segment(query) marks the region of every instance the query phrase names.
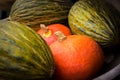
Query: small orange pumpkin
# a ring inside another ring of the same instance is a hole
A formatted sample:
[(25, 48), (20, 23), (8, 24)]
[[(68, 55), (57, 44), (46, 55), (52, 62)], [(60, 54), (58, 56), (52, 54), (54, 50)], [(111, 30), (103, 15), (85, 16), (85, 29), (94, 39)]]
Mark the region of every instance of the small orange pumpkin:
[(55, 40), (56, 42), (57, 38), (54, 33), (57, 31), (60, 31), (64, 33), (66, 37), (67, 36), (72, 34), (69, 28), (66, 26), (62, 24), (53, 24), (46, 26), (43, 24), (42, 24), (40, 25), (41, 29), (37, 31), (39, 32), (36, 33), (40, 34), (47, 43), (49, 45), (51, 45)]
[(55, 61), (56, 70), (55, 74), (56, 80), (91, 80), (101, 68), (103, 64), (104, 60), (104, 55), (102, 50), (100, 46), (91, 38), (85, 35), (74, 35), (66, 36), (62, 34), (57, 32), (56, 34), (57, 34), (59, 39), (50, 45), (51, 50), (53, 55), (53, 57)]

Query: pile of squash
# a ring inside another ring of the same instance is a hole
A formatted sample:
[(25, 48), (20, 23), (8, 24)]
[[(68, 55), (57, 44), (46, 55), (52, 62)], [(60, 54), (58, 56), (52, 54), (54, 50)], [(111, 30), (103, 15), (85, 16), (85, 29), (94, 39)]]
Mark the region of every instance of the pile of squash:
[[(81, 36), (86, 36), (90, 37), (90, 41), (92, 39), (100, 48), (99, 52), (97, 53), (104, 53), (104, 49), (108, 49), (113, 48), (116, 46), (119, 46), (120, 42), (120, 17), (119, 12), (109, 5), (103, 0), (80, 0), (73, 2), (75, 1), (69, 0), (16, 0), (13, 4), (8, 18), (4, 20), (0, 20), (0, 79), (5, 80), (53, 80), (54, 74), (55, 76), (56, 65), (53, 54), (51, 48), (51, 44), (58, 40), (57, 37), (63, 37), (58, 41), (62, 41), (62, 39), (66, 39), (66, 36), (77, 35)], [(104, 63), (104, 61), (103, 56), (98, 58), (100, 59), (98, 60), (103, 60), (95, 74), (98, 72)], [(59, 31), (60, 31), (66, 35), (56, 35), (54, 34)], [(78, 75), (76, 78), (69, 80), (79, 80)], [(41, 29), (43, 29), (43, 32), (41, 32)], [(92, 78), (93, 78), (97, 76), (92, 76)], [(78, 49), (75, 44), (76, 47), (72, 46)], [(59, 45), (55, 45), (56, 47)], [(98, 63), (97, 61), (94, 63)], [(72, 40), (71, 43), (69, 44), (72, 44)], [(90, 77), (88, 80), (91, 79)], [(66, 44), (68, 44), (67, 41)], [(67, 46), (66, 49), (67, 51)]]

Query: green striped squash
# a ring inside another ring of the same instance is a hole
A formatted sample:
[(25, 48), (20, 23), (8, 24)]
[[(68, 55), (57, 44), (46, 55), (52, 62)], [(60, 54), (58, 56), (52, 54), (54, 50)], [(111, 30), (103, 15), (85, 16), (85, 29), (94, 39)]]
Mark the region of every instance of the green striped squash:
[(0, 79), (7, 80), (35, 80), (37, 79), (42, 80), (46, 80), (52, 77), (52, 76), (54, 72), (54, 63), (53, 58), (51, 54), (51, 50), (50, 49), (46, 43), (35, 31), (23, 24), (17, 23), (19, 22), (9, 21), (5, 21), (1, 20), (0, 23)]
[[(78, 34), (82, 35), (84, 34), (89, 36), (96, 40), (98, 43), (104, 47), (106, 47), (118, 44), (119, 42), (119, 33), (120, 33), (119, 29), (120, 29), (118, 25), (117, 24), (117, 20), (116, 20), (114, 15), (111, 10), (112, 10), (111, 8), (107, 6), (107, 3), (103, 0), (80, 0), (76, 2), (71, 8), (69, 12), (68, 18), (68, 22), (71, 29), (73, 33), (74, 34)], [(119, 16), (118, 19), (120, 19)]]
[(12, 21), (24, 22), (25, 23), (29, 26), (36, 31), (40, 28), (39, 25), (42, 24), (49, 25), (47, 24), (57, 23), (61, 23), (66, 25), (68, 16), (69, 8), (70, 10), (71, 4), (72, 2), (69, 0), (16, 0), (14, 4), (13, 4), (11, 9), (10, 12), (9, 19)]

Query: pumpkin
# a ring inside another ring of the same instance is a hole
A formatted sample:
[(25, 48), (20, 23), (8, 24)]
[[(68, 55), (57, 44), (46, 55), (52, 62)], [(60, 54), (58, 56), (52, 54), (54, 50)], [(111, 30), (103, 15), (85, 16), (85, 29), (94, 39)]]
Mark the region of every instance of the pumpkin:
[(102, 49), (96, 41), (95, 41), (91, 38), (85, 35), (73, 35), (65, 36), (62, 32), (58, 31), (54, 34), (56, 34), (57, 37), (58, 35), (58, 40), (51, 44), (50, 46), (53, 56), (53, 57), (55, 61), (56, 70), (55, 73), (55, 79), (58, 80), (92, 80), (93, 76), (94, 78), (95, 76), (101, 68), (103, 64), (104, 60), (104, 54)]
[(119, 22), (118, 22), (115, 14), (111, 14), (113, 13), (112, 11), (113, 9), (107, 6), (107, 3), (103, 0), (78, 0), (71, 8), (69, 12), (68, 18), (68, 22), (72, 32), (74, 33), (72, 34), (84, 35), (84, 34), (89, 36), (93, 38), (95, 40), (103, 47), (113, 46), (114, 45), (119, 44), (119, 35), (120, 29), (118, 25), (117, 26), (117, 22), (119, 25), (120, 21), (119, 19)]
[(73, 3), (69, 0), (16, 0), (12, 6), (11, 10), (10, 11), (9, 20), (14, 21), (16, 21), (21, 22), (26, 24), (36, 31), (39, 29), (39, 25), (42, 24), (49, 25), (47, 24), (56, 23), (62, 23), (66, 25), (67, 25), (66, 22), (67, 24), (67, 19), (69, 10), (72, 4)]
[(57, 24), (51, 24), (46, 26), (43, 24), (40, 25), (41, 28), (39, 28), (41, 29), (37, 31), (39, 35), (40, 34), (43, 38), (48, 44), (49, 45), (50, 45), (57, 40), (57, 38), (54, 33), (57, 31), (60, 31), (64, 33), (64, 35), (66, 35), (67, 36), (72, 34), (70, 29), (66, 26), (65, 25), (56, 23)]
[(37, 33), (27, 26), (14, 21), (5, 21), (1, 20), (0, 23), (0, 79), (9, 80), (37, 80), (35, 79), (45, 80), (51, 78), (54, 72), (54, 63), (50, 48), (48, 46), (46, 43)]

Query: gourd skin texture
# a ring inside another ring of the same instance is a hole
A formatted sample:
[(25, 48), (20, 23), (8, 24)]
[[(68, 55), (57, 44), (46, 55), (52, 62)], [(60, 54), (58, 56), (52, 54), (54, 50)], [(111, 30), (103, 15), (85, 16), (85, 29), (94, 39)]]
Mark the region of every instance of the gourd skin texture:
[(17, 23), (19, 22), (0, 21), (0, 79), (13, 80), (34, 80), (36, 79), (45, 80), (51, 77), (54, 71), (54, 62), (52, 57), (51, 52), (49, 48), (46, 44), (44, 40), (37, 34), (33, 30), (26, 26), (22, 24)]
[(67, 22), (68, 13), (71, 6), (71, 2), (67, 0), (16, 0), (16, 1), (13, 5), (11, 9), (9, 19), (13, 21), (17, 21), (25, 23), (32, 28), (37, 31), (40, 27), (39, 26), (40, 24), (44, 24), (46, 25), (54, 23), (61, 23), (66, 24)]
[(112, 23), (116, 21), (115, 20), (112, 16), (115, 16), (109, 11), (111, 10), (107, 7), (105, 2), (103, 1), (105, 0), (80, 0), (78, 1), (74, 4), (70, 10), (68, 17), (68, 19), (69, 25), (74, 35), (75, 34), (84, 34), (89, 36), (96, 40), (98, 43), (104, 47), (105, 47), (117, 44), (119, 43), (119, 29), (117, 25)]

